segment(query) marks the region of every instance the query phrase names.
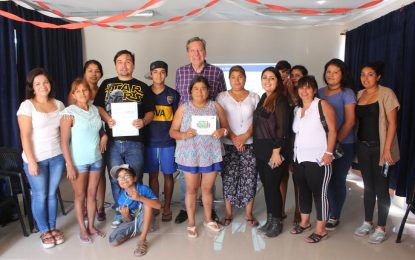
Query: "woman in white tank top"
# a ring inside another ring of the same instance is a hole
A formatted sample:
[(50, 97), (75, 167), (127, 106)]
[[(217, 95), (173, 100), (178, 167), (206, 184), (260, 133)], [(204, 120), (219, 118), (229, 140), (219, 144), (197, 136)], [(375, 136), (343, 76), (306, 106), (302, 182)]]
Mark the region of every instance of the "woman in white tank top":
[[(317, 221), (315, 231), (309, 236), (305, 238), (305, 242), (316, 243), (327, 237), (327, 232), (325, 228), (329, 211), (327, 195), (327, 190), (331, 175), (331, 163), (333, 159), (333, 150), (335, 145), (336, 135), (336, 131), (335, 114), (333, 108), (325, 101), (315, 97), (318, 89), (316, 81), (313, 76), (304, 76), (299, 81), (298, 85), (299, 103), (294, 112), (293, 130), (296, 136), (294, 146), (294, 172), (293, 176), (300, 189), (300, 202), (301, 222), (293, 227), (291, 234), (299, 234), (308, 229), (311, 228), (310, 219), (313, 197), (317, 213)], [(319, 102), (321, 102), (322, 110), (328, 126), (328, 131), (327, 135), (321, 123), (319, 111)]]

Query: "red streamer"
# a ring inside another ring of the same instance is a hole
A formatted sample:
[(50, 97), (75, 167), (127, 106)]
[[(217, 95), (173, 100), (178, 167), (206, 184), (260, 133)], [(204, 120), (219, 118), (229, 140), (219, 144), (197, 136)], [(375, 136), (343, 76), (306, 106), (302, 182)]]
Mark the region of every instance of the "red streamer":
[[(0, 15), (9, 19), (25, 23), (29, 23), (38, 27), (44, 28), (63, 29), (79, 29), (94, 25), (106, 28), (113, 27), (111, 28), (122, 29), (130, 28), (137, 29), (141, 29), (146, 27), (150, 27), (159, 26), (171, 22), (176, 22), (181, 20), (187, 17), (192, 16), (218, 3), (220, 0), (213, 0), (208, 3), (202, 8), (198, 8), (189, 12), (183, 16), (176, 16), (164, 21), (153, 22), (153, 23), (147, 25), (139, 24), (135, 24), (130, 26), (122, 25), (108, 25), (107, 23), (116, 21), (124, 18), (130, 15), (135, 12), (148, 8), (153, 5), (159, 2), (161, 0), (149, 0), (146, 4), (139, 8), (132, 11), (114, 15), (103, 20), (98, 22), (89, 21), (85, 22), (71, 23), (62, 25), (58, 25), (50, 23), (34, 21), (30, 21), (5, 11), (0, 10)], [(66, 16), (57, 10), (53, 10), (42, 1), (35, 1), (39, 6), (64, 18)]]
[(382, 0), (375, 0), (362, 5), (356, 8), (334, 8), (329, 10), (325, 12), (315, 9), (290, 9), (290, 8), (278, 5), (271, 4), (267, 4), (263, 3), (259, 0), (244, 0), (247, 2), (252, 4), (261, 5), (269, 9), (278, 10), (276, 11), (292, 12), (304, 14), (308, 15), (327, 14), (334, 14), (351, 12), (351, 11), (359, 9), (363, 9), (371, 7), (380, 3), (384, 1)]

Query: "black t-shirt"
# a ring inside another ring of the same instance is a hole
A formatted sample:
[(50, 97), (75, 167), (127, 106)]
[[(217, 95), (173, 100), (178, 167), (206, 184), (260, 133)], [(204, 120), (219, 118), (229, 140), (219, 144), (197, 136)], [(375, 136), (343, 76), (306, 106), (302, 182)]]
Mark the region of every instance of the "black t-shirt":
[[(94, 105), (104, 108), (111, 117), (111, 103), (130, 102), (136, 102), (138, 107), (138, 118), (144, 118), (145, 113), (155, 111), (155, 102), (154, 95), (148, 85), (143, 82), (133, 78), (133, 79), (124, 82), (117, 77), (103, 80), (94, 101)], [(106, 128), (109, 139), (122, 140), (127, 140), (143, 142), (144, 140), (144, 131), (140, 130), (140, 135), (138, 136), (112, 137), (112, 132), (106, 123)]]

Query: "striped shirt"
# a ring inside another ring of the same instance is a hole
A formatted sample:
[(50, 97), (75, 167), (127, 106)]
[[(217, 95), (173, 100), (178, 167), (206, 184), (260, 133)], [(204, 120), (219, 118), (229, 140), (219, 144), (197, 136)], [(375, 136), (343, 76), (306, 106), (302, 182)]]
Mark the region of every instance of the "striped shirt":
[(223, 72), (220, 68), (207, 63), (205, 63), (204, 67), (201, 73), (197, 73), (193, 68), (191, 64), (186, 65), (181, 67), (177, 69), (176, 74), (176, 91), (178, 91), (180, 95), (180, 104), (184, 103), (191, 100), (191, 94), (189, 91), (190, 84), (192, 80), (195, 76), (203, 76), (207, 78), (210, 86), (209, 93), (209, 97), (211, 100), (215, 100), (217, 95), (221, 92), (226, 90), (226, 85)]

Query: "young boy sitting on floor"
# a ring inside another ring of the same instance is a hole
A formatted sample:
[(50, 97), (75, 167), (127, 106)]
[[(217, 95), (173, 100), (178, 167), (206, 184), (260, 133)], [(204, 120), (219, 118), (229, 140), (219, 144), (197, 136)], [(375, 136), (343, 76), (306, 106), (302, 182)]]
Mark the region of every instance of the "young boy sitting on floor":
[(117, 246), (129, 239), (137, 235), (141, 232), (137, 247), (134, 251), (134, 256), (142, 256), (146, 254), (148, 245), (146, 238), (152, 221), (153, 213), (153, 209), (161, 209), (161, 204), (157, 197), (148, 186), (136, 183), (136, 175), (133, 169), (127, 164), (124, 164), (119, 166), (115, 166), (111, 169), (110, 174), (113, 178), (117, 179), (118, 183), (122, 190), (118, 200), (119, 210), (122, 216), (123, 222), (109, 235), (109, 241), (112, 246)]

